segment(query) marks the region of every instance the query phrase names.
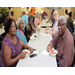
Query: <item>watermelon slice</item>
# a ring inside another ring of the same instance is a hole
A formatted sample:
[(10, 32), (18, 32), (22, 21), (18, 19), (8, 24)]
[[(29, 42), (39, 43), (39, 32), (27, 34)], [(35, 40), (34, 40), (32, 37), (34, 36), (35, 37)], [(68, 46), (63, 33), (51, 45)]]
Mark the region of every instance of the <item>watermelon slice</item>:
[(52, 54), (56, 54), (56, 50), (55, 52), (53, 49), (49, 52)]
[(26, 52), (25, 50), (26, 54), (28, 54), (27, 50)]

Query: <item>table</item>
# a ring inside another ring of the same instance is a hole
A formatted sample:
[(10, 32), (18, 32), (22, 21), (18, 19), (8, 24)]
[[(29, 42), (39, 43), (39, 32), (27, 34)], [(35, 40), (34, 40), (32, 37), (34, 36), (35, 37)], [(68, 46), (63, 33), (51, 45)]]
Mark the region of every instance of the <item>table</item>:
[(0, 27), (0, 35), (5, 32), (4, 27), (3, 25), (1, 29)]
[[(16, 67), (57, 67), (56, 57), (53, 57), (49, 55), (44, 55), (42, 54), (43, 50), (46, 50), (47, 48), (47, 46), (52, 39), (52, 37), (48, 37), (40, 34), (43, 32), (44, 32), (44, 28), (41, 28), (39, 33), (39, 37), (37, 37), (37, 39), (32, 41), (31, 39), (28, 44), (28, 45), (32, 47), (33, 48), (37, 48), (41, 50), (42, 51), (38, 54), (37, 55), (36, 57), (30, 58), (29, 56), (23, 59), (20, 59)], [(38, 35), (38, 32), (37, 32), (33, 34), (33, 36), (36, 35)]]
[(40, 24), (42, 28), (43, 27), (51, 27), (53, 25), (51, 23), (47, 23), (48, 19), (43, 20), (45, 19), (43, 19)]

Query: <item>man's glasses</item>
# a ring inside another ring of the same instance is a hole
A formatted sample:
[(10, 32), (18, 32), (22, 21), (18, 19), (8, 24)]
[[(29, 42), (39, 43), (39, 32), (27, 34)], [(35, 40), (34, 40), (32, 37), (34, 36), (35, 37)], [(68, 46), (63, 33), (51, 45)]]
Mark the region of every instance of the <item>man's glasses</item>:
[(60, 25), (62, 26), (58, 26), (59, 28), (63, 28), (61, 27), (65, 24)]

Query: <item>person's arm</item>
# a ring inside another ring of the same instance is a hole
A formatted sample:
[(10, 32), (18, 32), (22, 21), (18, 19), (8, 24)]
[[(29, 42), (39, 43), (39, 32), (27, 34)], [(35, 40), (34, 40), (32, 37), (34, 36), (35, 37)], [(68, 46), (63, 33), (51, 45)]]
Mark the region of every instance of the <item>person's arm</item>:
[(35, 31), (35, 29), (32, 29), (30, 36), (28, 33), (28, 29), (26, 25), (25, 30), (25, 36), (26, 34), (27, 38), (30, 38)]
[(30, 35), (31, 37), (32, 35), (32, 34), (37, 30), (33, 29), (32, 30), (32, 31)]
[(46, 30), (43, 32), (47, 34), (49, 32), (47, 31), (52, 31), (52, 28), (48, 27), (44, 29)]
[(59, 37), (59, 33), (53, 40), (50, 40), (52, 41), (48, 44), (47, 49), (48, 52), (54, 47), (56, 46), (60, 36)]
[(26, 44), (24, 43), (20, 40), (20, 42), (22, 49), (28, 49), (30, 52), (31, 54), (33, 51), (33, 49)]
[(40, 17), (40, 21), (37, 23), (40, 24), (41, 23), (42, 17), (41, 15)]
[(51, 21), (51, 20), (47, 22), (50, 23), (53, 25), (55, 24)]
[(65, 40), (67, 41), (64, 43), (66, 43), (64, 49), (63, 56), (61, 60), (59, 62), (61, 67), (68, 67), (69, 63), (71, 60), (72, 59), (74, 58), (72, 57), (73, 51), (73, 43), (69, 41)]
[(51, 31), (46, 32), (51, 35), (56, 35), (57, 33), (57, 31), (55, 30)]
[(20, 59), (21, 59), (25, 58), (26, 54), (26, 52), (25, 51), (21, 53), (19, 53), (21, 54), (16, 57), (11, 59), (11, 50), (8, 46), (4, 46), (3, 53), (6, 66), (12, 66)]

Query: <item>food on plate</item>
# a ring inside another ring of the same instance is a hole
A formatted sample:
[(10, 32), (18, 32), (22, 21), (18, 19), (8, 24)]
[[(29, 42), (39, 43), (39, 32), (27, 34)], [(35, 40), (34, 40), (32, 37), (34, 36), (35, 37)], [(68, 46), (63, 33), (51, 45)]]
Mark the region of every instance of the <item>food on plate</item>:
[(52, 49), (50, 52), (52, 54), (56, 54), (57, 52), (56, 51)]
[(28, 53), (30, 52), (26, 51), (25, 50), (26, 54), (30, 54)]
[(50, 53), (50, 55), (54, 56), (59, 52), (57, 50), (53, 49), (51, 49), (49, 53)]
[(22, 50), (26, 52), (26, 56), (28, 56), (30, 53), (30, 51), (26, 49), (24, 50)]
[(31, 36), (30, 38), (31, 40), (35, 40), (35, 37)]

